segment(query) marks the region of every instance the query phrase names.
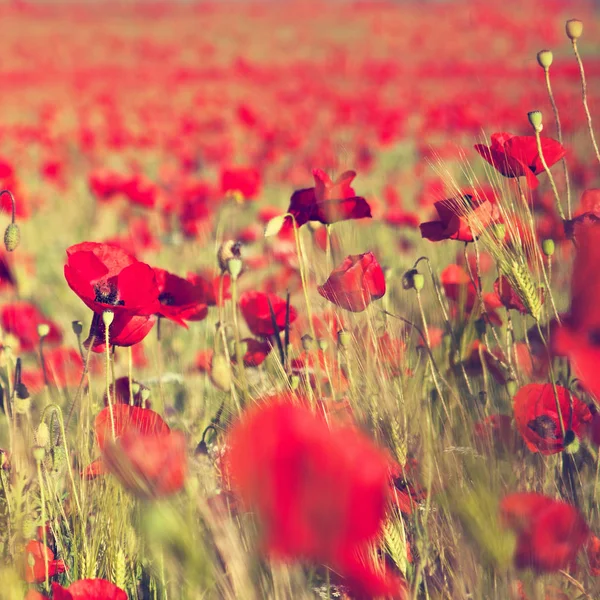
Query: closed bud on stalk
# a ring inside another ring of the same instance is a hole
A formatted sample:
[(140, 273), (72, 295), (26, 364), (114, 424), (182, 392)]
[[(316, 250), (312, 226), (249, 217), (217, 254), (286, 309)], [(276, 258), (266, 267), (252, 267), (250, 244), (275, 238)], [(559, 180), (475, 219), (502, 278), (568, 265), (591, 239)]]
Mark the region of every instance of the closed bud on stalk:
[(32, 451), (33, 457), (36, 462), (40, 462), (44, 459), (45, 455), (45, 449), (41, 446), (35, 446)]
[(102, 317), (104, 325), (108, 329), (114, 320), (114, 312), (109, 310), (107, 310), (102, 313)]
[(542, 245), (542, 249), (544, 253), (547, 257), (549, 257), (553, 255), (555, 251), (555, 243), (553, 239), (548, 238), (548, 239), (543, 240)]
[(528, 113), (528, 117), (529, 121), (533, 128), (535, 132), (539, 133), (543, 130), (542, 117), (542, 113), (539, 111), (532, 111)]
[(48, 427), (46, 423), (42, 422), (38, 427), (36, 434), (37, 445), (44, 447), (48, 446), (50, 439), (50, 432)]
[(425, 281), (423, 274), (419, 273), (415, 273), (413, 276), (413, 288), (417, 291), (419, 291), (423, 289)]
[(219, 266), (222, 272), (228, 272), (228, 262), (232, 259), (241, 257), (241, 243), (233, 240), (224, 241), (219, 248), (217, 254), (217, 258)]
[(582, 35), (583, 27), (583, 22), (577, 19), (571, 19), (566, 22), (565, 28), (567, 36), (573, 41), (577, 40)]
[(327, 349), (329, 345), (328, 341), (324, 339), (319, 339), (318, 342), (318, 346), (321, 351), (325, 352)]
[(237, 258), (229, 260), (227, 264), (227, 269), (232, 278), (232, 279), (236, 280), (239, 276), (242, 270), (243, 265), (241, 259)]
[(76, 320), (72, 322), (72, 329), (75, 335), (78, 336), (82, 334), (83, 330), (83, 325), (81, 321)]
[(231, 369), (229, 363), (224, 355), (218, 354), (220, 355), (213, 355), (210, 373), (210, 377), (211, 381), (216, 388), (224, 392), (228, 392), (231, 388)]
[(308, 352), (309, 351), (313, 349), (314, 345), (314, 340), (309, 334), (305, 334), (301, 339), (303, 349)]
[(295, 392), (298, 388), (300, 383), (300, 379), (298, 375), (293, 375), (289, 377), (289, 382), (290, 388)]
[(341, 331), (338, 331), (338, 342), (339, 346), (345, 349), (349, 348), (351, 341), (351, 334), (347, 331), (343, 330), (339, 330)]
[(16, 223), (10, 223), (7, 227), (5, 231), (4, 237), (4, 241), (5, 247), (8, 252), (12, 252), (18, 247), (20, 240), (20, 229)]
[(44, 338), (50, 333), (50, 329), (49, 325), (45, 323), (42, 323), (38, 325), (37, 330), (38, 336), (43, 339)]
[(515, 395), (518, 389), (518, 387), (517, 382), (513, 379), (509, 379), (506, 383), (507, 392), (511, 398)]
[(404, 274), (402, 282), (404, 289), (414, 289), (419, 292), (424, 286), (425, 281), (423, 275), (419, 273), (416, 269), (411, 269)]
[(544, 70), (548, 70), (551, 65), (553, 61), (553, 55), (552, 51), (548, 50), (541, 50), (537, 55), (537, 59), (538, 63)]

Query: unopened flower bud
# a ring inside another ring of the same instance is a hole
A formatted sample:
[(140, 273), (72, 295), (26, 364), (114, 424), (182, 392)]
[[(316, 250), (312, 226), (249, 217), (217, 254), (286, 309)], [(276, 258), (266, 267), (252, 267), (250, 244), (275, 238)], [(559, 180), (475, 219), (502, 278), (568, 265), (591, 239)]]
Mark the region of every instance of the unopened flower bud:
[(36, 434), (37, 445), (44, 447), (48, 446), (50, 439), (50, 432), (48, 427), (46, 423), (42, 422), (38, 427)]
[(72, 322), (72, 329), (75, 335), (78, 336), (82, 334), (83, 330), (83, 325), (81, 321), (76, 320)]
[(217, 355), (213, 355), (210, 373), (210, 377), (211, 381), (216, 388), (224, 392), (228, 392), (231, 388), (231, 369), (229, 363), (224, 355), (219, 354)]
[(8, 252), (12, 252), (18, 247), (20, 240), (20, 229), (16, 223), (10, 223), (7, 227), (5, 231), (4, 237), (4, 241), (5, 247)]
[(289, 377), (289, 382), (290, 388), (295, 392), (298, 388), (300, 383), (300, 379), (298, 375), (293, 375)]
[(537, 59), (538, 63), (544, 70), (548, 70), (551, 65), (553, 61), (553, 55), (552, 51), (548, 50), (541, 50), (537, 55)]
[(549, 257), (553, 255), (555, 251), (555, 243), (553, 239), (547, 238), (549, 239), (544, 239), (542, 243), (542, 249), (544, 253), (547, 257)]
[(329, 345), (329, 343), (327, 340), (323, 339), (319, 339), (318, 342), (318, 346), (321, 351), (325, 352), (327, 349)]
[(577, 40), (582, 35), (583, 27), (583, 22), (577, 19), (571, 19), (566, 22), (565, 28), (567, 36), (573, 41)]
[(221, 244), (217, 253), (217, 258), (219, 266), (222, 272), (228, 272), (228, 262), (232, 259), (241, 257), (241, 243), (233, 240), (227, 240)]
[(229, 260), (227, 264), (227, 269), (232, 278), (235, 280), (238, 278), (242, 270), (243, 265), (241, 259), (237, 258)]
[(539, 133), (543, 130), (542, 117), (542, 113), (539, 111), (532, 111), (528, 113), (528, 118), (530, 123), (535, 131)]
[(313, 338), (309, 334), (305, 334), (301, 339), (303, 349), (308, 352), (308, 351), (312, 350), (314, 346), (314, 342)]
[(50, 329), (49, 325), (45, 323), (42, 323), (38, 325), (37, 330), (38, 335), (40, 338), (44, 338), (50, 333)]
[(351, 334), (347, 331), (343, 330), (339, 330), (341, 331), (338, 331), (338, 342), (339, 346), (345, 349), (349, 348), (351, 341)]
[(107, 310), (102, 313), (102, 317), (105, 328), (107, 328), (108, 329), (113, 322), (114, 320), (114, 312), (109, 310)]
[(517, 382), (513, 379), (509, 379), (506, 383), (507, 392), (511, 398), (515, 395), (518, 389), (518, 387)]

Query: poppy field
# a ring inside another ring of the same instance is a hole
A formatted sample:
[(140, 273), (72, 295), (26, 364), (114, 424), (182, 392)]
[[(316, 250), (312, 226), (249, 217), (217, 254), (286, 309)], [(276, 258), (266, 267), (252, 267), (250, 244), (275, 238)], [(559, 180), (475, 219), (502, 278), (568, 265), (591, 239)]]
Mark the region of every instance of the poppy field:
[(600, 13), (592, 2), (562, 0), (418, 2), (149, 2), (31, 3), (21, 0), (0, 5), (3, 32), (0, 59), (0, 226), (6, 228), (0, 258), (0, 600), (391, 599), (399, 600), (597, 600), (600, 596)]

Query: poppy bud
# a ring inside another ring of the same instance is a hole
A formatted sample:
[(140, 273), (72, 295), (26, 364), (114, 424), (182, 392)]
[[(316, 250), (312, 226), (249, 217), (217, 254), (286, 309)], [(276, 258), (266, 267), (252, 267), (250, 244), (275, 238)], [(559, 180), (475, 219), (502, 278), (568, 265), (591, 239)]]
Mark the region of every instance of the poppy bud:
[(75, 335), (78, 336), (82, 334), (83, 330), (83, 325), (81, 321), (76, 320), (72, 322), (72, 329)]
[(564, 440), (565, 452), (569, 454), (575, 454), (579, 451), (580, 447), (580, 442), (578, 436), (571, 430), (567, 430), (565, 434)]
[(50, 440), (50, 432), (48, 427), (46, 423), (42, 422), (38, 427), (36, 434), (36, 439), (39, 446), (45, 447), (49, 444)]
[(553, 255), (555, 250), (555, 244), (553, 240), (549, 238), (542, 241), (542, 249), (544, 253), (547, 257), (549, 257)]
[(539, 111), (532, 111), (528, 113), (528, 117), (529, 121), (533, 128), (535, 132), (539, 133), (543, 130), (542, 117), (542, 113)]
[(551, 65), (553, 61), (553, 55), (552, 51), (548, 50), (541, 50), (537, 55), (537, 59), (538, 63), (544, 70), (548, 70)]
[(33, 457), (36, 462), (39, 462), (43, 460), (45, 455), (45, 449), (41, 446), (35, 446), (32, 453)]
[(114, 320), (114, 312), (110, 311), (111, 310), (107, 310), (102, 313), (102, 319), (106, 329), (108, 329)]
[(50, 333), (50, 329), (49, 325), (45, 323), (42, 323), (38, 325), (37, 330), (38, 335), (40, 338), (44, 338)]
[(415, 273), (412, 278), (413, 288), (417, 291), (419, 291), (423, 289), (425, 281), (423, 274), (419, 273)]
[(340, 330), (339, 332), (338, 330), (338, 342), (339, 346), (345, 349), (346, 349), (350, 346), (351, 338), (351, 334), (348, 332), (344, 330)]
[(217, 253), (217, 258), (219, 266), (222, 272), (228, 271), (228, 263), (231, 259), (240, 258), (241, 254), (240, 247), (241, 246), (239, 242), (232, 240), (227, 240), (221, 244)]
[(239, 276), (241, 272), (242, 268), (242, 262), (239, 258), (235, 258), (229, 260), (227, 264), (227, 269), (233, 280), (236, 280)]
[(312, 337), (308, 334), (305, 334), (301, 339), (303, 349), (308, 352), (309, 351), (313, 349), (314, 345), (314, 341)]
[(146, 407), (147, 402), (150, 397), (151, 394), (149, 389), (147, 388), (143, 388), (145, 389), (142, 389), (140, 394), (142, 401), (142, 407)]
[(325, 352), (327, 349), (329, 344), (327, 340), (323, 339), (319, 339), (318, 342), (318, 346), (321, 351)]
[(569, 38), (573, 41), (577, 40), (582, 34), (583, 28), (583, 24), (581, 20), (575, 19), (571, 19), (566, 22), (566, 33)]
[(514, 379), (509, 379), (506, 383), (507, 392), (511, 398), (516, 394), (518, 388), (517, 383)]
[(10, 223), (7, 227), (5, 231), (4, 237), (4, 241), (5, 247), (8, 252), (12, 252), (18, 247), (20, 240), (20, 229), (16, 223)]
[(210, 380), (216, 388), (224, 392), (228, 392), (231, 388), (231, 370), (226, 358), (224, 355), (213, 355), (210, 373)]
[(300, 383), (300, 379), (298, 375), (294, 375), (290, 376), (289, 381), (290, 388), (294, 391), (298, 389)]

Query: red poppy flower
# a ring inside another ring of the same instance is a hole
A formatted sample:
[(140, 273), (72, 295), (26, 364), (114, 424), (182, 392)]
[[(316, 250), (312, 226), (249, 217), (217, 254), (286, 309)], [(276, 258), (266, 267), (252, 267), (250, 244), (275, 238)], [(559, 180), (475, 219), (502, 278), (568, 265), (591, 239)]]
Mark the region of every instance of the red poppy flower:
[(484, 197), (480, 198), (472, 195), (465, 195), (458, 198), (452, 198), (433, 203), (440, 220), (422, 223), (420, 227), (422, 237), (431, 241), (439, 241), (450, 239), (465, 242), (471, 242), (484, 231), (487, 227), (500, 219), (500, 211), (493, 197)]
[[(535, 136), (517, 136), (507, 133), (496, 133), (491, 136), (491, 147), (479, 144), (475, 145), (475, 149), (485, 160), (499, 171), (503, 176), (513, 178), (525, 176), (530, 189), (536, 189), (539, 183), (536, 176), (544, 171), (539, 153)], [(560, 143), (550, 138), (541, 137), (541, 144), (543, 156), (548, 167), (550, 167), (562, 159), (567, 152)]]
[(57, 324), (45, 317), (39, 308), (35, 305), (29, 302), (23, 301), (17, 301), (4, 305), (0, 310), (0, 321), (4, 331), (17, 337), (23, 351), (33, 351), (38, 347), (40, 339), (38, 331), (38, 326), (44, 324), (49, 326), (49, 332), (45, 339), (45, 343), (60, 343), (62, 340), (62, 334)]
[(95, 422), (96, 437), (102, 456), (100, 465), (96, 462), (86, 469), (85, 475), (90, 478), (107, 471), (113, 473), (129, 491), (143, 497), (155, 497), (168, 495), (177, 492), (183, 487), (187, 473), (186, 439), (181, 432), (172, 432), (160, 416), (154, 411), (118, 403), (112, 406), (112, 419), (110, 407), (104, 408), (97, 416)]
[[(509, 280), (504, 276), (497, 278), (494, 284), (494, 289), (500, 300), (505, 308), (516, 310), (522, 314), (529, 314), (530, 310), (525, 306), (521, 298), (514, 289)], [(545, 299), (544, 289), (540, 287), (538, 291), (540, 302), (542, 305), (544, 303)]]
[(577, 554), (588, 538), (589, 530), (582, 516), (574, 506), (536, 493), (517, 493), (506, 496), (502, 501), (500, 507), (501, 516), (507, 527), (517, 532), (517, 546), (514, 558), (517, 568), (530, 568), (539, 573), (556, 571), (568, 567), (574, 560)]
[(306, 559), (328, 565), (343, 576), (355, 589), (368, 596), (382, 596), (398, 593), (404, 588), (401, 581), (379, 573), (367, 559), (360, 561), (357, 555), (380, 535), (386, 513), (390, 459), (360, 432), (348, 427), (330, 428), (323, 417), (302, 406), (283, 398), (271, 398), (246, 412), (230, 432), (224, 466), (233, 487), (247, 508), (256, 511), (262, 523), (265, 549), (273, 556), (280, 559)]
[(299, 190), (292, 195), (287, 212), (293, 214), (298, 228), (309, 221), (316, 221), (327, 224), (350, 219), (371, 218), (371, 210), (367, 201), (363, 198), (356, 195), (351, 185), (352, 181), (356, 176), (355, 171), (346, 171), (335, 182), (323, 171), (319, 169), (313, 169), (313, 175), (316, 187)]
[(575, 226), (591, 224), (600, 222), (600, 189), (589, 189), (584, 191), (581, 197), (579, 207), (573, 215), (573, 219), (564, 221), (564, 230), (567, 238), (573, 238), (575, 233)]
[(160, 268), (154, 268), (159, 293), (158, 298), (160, 305), (158, 314), (186, 327), (185, 321), (200, 321), (207, 317), (208, 309), (203, 291), (200, 286)]
[(233, 167), (225, 169), (221, 172), (221, 191), (224, 195), (237, 192), (241, 194), (245, 200), (254, 199), (260, 192), (261, 186), (261, 178), (260, 173), (257, 169), (249, 167)]
[(139, 261), (122, 249), (106, 244), (86, 242), (67, 248), (67, 263), (64, 268), (65, 277), (69, 286), (91, 310), (100, 314), (108, 310), (118, 313), (126, 313), (130, 315), (150, 315), (159, 311), (158, 289), (154, 272), (151, 267)]
[(85, 579), (76, 581), (67, 588), (65, 588), (55, 582), (52, 585), (53, 600), (127, 600), (127, 596), (126, 592), (107, 580), (99, 579)]
[[(231, 299), (231, 293), (230, 289), (231, 283), (229, 274), (218, 275), (214, 277), (211, 275), (196, 273), (188, 273), (187, 280), (196, 286), (199, 295), (203, 297), (207, 306), (220, 306), (226, 300)], [(222, 295), (222, 301), (219, 299)]]
[(600, 538), (594, 535), (590, 535), (586, 545), (585, 550), (589, 565), (590, 570), (590, 574), (596, 577), (600, 575)]
[(25, 564), (25, 581), (28, 583), (40, 583), (45, 581), (46, 573), (46, 569), (45, 564), (48, 563), (48, 576), (53, 577), (65, 571), (65, 566), (63, 561), (59, 559), (55, 559), (54, 553), (40, 542), (35, 540), (30, 540), (25, 547), (24, 566)]
[(354, 312), (360, 312), (366, 309), (372, 300), (376, 300), (384, 296), (386, 289), (385, 277), (381, 268), (372, 252), (349, 256), (337, 267), (333, 270), (325, 284), (318, 287), (319, 294), (331, 302), (342, 308)]
[[(280, 331), (285, 330), (287, 302), (274, 294), (267, 294), (260, 292), (250, 291), (242, 294), (239, 301), (240, 309), (245, 320), (250, 330), (254, 335), (265, 337), (275, 335), (269, 302), (270, 302), (275, 317), (275, 321)], [(297, 317), (297, 312), (290, 304), (289, 317), (289, 322), (292, 323)]]
[(576, 225), (577, 251), (572, 271), (571, 290), (571, 304), (569, 313), (561, 319), (563, 325), (554, 327), (552, 331), (551, 341), (554, 354), (568, 357), (575, 373), (586, 390), (599, 401), (600, 399), (600, 371), (597, 367), (600, 363), (600, 304), (597, 300), (600, 296), (600, 272), (598, 268), (600, 261), (600, 224)]
[[(256, 367), (263, 363), (272, 349), (271, 343), (267, 340), (262, 340), (260, 341), (253, 338), (246, 338), (240, 341), (245, 345), (245, 352), (243, 358), (244, 365), (247, 367)], [(234, 354), (231, 361), (236, 362), (236, 358)]]
[[(157, 320), (157, 316), (132, 316), (125, 314), (115, 314), (114, 319), (109, 329), (109, 342), (110, 346), (129, 347), (139, 343), (148, 335)], [(88, 337), (84, 343), (86, 349), (93, 342), (92, 351), (98, 353), (105, 352), (105, 327), (102, 315), (94, 313)]]
[[(534, 384), (524, 385), (517, 393), (513, 399), (513, 406), (516, 425), (528, 448), (533, 452), (539, 452), (545, 455), (555, 454), (564, 450), (564, 439), (561, 432), (560, 422), (552, 384)], [(569, 391), (561, 386), (556, 386), (563, 424), (566, 431), (571, 430), (579, 437), (583, 436), (592, 420), (592, 416), (587, 405), (571, 394), (573, 409), (571, 414)]]
[(53, 349), (48, 349), (44, 351), (44, 359), (45, 369), (49, 382), (59, 388), (72, 387), (79, 385), (84, 366), (80, 353), (73, 348), (58, 347)]

